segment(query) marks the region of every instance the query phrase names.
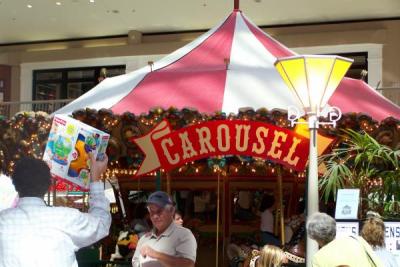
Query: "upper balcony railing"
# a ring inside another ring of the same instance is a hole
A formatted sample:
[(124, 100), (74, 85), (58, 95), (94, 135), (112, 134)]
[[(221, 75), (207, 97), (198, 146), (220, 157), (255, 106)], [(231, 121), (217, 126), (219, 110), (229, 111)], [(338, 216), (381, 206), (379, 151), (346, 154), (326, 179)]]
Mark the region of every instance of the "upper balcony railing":
[(0, 116), (3, 116), (9, 118), (15, 114), (21, 111), (42, 111), (50, 114), (64, 106), (74, 99), (60, 99), (58, 100), (45, 100), (23, 101), (0, 102)]
[[(0, 116), (4, 116), (8, 118), (12, 117), (15, 113), (22, 111), (43, 111), (49, 114), (64, 106), (74, 99), (60, 99), (58, 100), (44, 100), (24, 101), (0, 102)], [(384, 88), (379, 88), (376, 90), (384, 96), (389, 99), (394, 103), (400, 106), (400, 87), (388, 87)]]

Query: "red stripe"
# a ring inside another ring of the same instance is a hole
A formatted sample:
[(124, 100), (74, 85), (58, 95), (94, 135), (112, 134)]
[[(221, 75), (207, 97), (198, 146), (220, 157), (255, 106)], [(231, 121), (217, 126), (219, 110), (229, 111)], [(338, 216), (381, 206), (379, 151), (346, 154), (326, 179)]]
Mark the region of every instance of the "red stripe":
[(128, 111), (138, 114), (149, 110), (154, 107), (159, 107), (168, 108), (172, 106), (178, 108), (190, 107), (195, 108), (200, 112), (211, 113), (222, 109), (222, 105), (227, 72), (224, 58), (230, 58), (233, 36), (236, 20), (236, 16), (237, 12), (233, 12), (221, 26), (221, 27), (210, 36), (202, 43), (183, 57), (166, 67), (149, 73), (130, 93), (112, 108), (113, 112), (120, 113)]
[(253, 26), (242, 14), (242, 17), (246, 24), (250, 30), (255, 36), (272, 55), (278, 58), (281, 57), (293, 56), (295, 53), (271, 37), (269, 36), (259, 28)]
[(363, 81), (349, 78), (344, 78), (341, 82), (329, 101), (330, 105), (339, 107), (342, 113), (354, 112), (367, 114), (376, 120), (380, 121), (392, 115), (396, 119), (400, 119), (400, 108), (385, 98)]

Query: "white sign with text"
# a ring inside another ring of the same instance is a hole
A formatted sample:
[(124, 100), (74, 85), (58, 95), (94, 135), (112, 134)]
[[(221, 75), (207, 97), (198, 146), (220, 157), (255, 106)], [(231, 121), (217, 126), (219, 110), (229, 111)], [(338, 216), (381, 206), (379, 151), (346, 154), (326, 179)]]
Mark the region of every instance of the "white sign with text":
[(400, 265), (400, 222), (389, 222), (385, 221), (385, 239), (386, 249), (390, 251), (396, 258), (398, 264)]
[(339, 189), (337, 193), (336, 209), (335, 214), (335, 218), (338, 219), (357, 219), (358, 210), (359, 202), (359, 198), (360, 190), (358, 189)]
[(336, 222), (336, 238), (344, 236), (348, 236), (352, 235), (354, 236), (358, 236), (359, 232), (359, 223), (357, 222)]

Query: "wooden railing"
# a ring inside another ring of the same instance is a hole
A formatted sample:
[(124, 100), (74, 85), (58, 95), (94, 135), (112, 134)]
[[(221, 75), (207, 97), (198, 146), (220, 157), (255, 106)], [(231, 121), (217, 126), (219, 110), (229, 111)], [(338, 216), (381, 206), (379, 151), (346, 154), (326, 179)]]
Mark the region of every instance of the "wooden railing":
[(0, 102), (0, 116), (3, 116), (9, 118), (15, 114), (21, 111), (42, 111), (50, 114), (72, 101), (74, 99), (60, 99), (58, 100), (45, 100), (23, 101)]

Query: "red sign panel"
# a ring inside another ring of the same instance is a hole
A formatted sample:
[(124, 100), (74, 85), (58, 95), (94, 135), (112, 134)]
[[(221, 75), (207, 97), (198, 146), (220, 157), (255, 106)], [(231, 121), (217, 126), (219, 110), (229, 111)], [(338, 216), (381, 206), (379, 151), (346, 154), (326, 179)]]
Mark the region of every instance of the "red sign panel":
[(137, 174), (140, 175), (153, 171), (161, 167), (168, 171), (184, 164), (201, 158), (225, 155), (244, 155), (257, 157), (271, 160), (298, 171), (303, 171), (308, 159), (309, 143), (309, 139), (297, 134), (290, 130), (266, 123), (252, 121), (232, 120), (223, 120), (219, 121), (211, 121), (189, 126), (172, 132), (167, 121), (163, 121), (158, 125), (148, 134), (134, 140), (142, 150), (146, 156)]

